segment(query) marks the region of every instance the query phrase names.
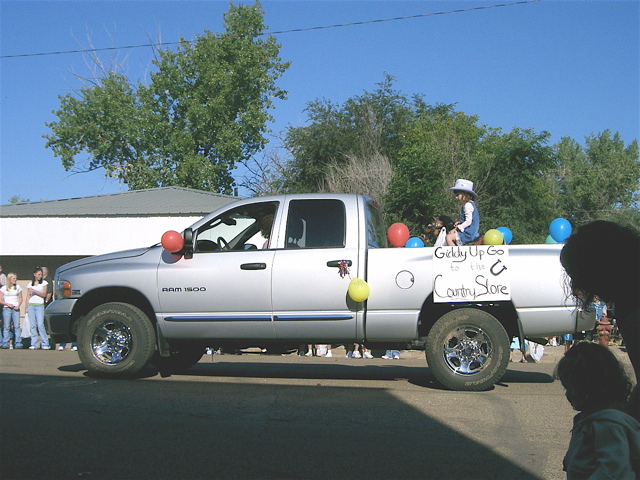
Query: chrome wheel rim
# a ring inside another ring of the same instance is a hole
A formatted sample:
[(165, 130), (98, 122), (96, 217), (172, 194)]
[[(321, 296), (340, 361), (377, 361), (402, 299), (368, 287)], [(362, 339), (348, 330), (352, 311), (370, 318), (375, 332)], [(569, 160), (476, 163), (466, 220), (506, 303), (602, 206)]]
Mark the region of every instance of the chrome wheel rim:
[(485, 368), (490, 358), (492, 351), (492, 345), (491, 340), (487, 334), (480, 328), (472, 326), (461, 326), (450, 333), (445, 340), (443, 347), (443, 353), (446, 364), (455, 374), (466, 376), (478, 374)]
[(100, 323), (94, 331), (91, 340), (91, 349), (96, 359), (105, 364), (112, 365), (119, 364), (127, 358), (131, 351), (133, 340), (133, 336), (130, 328), (123, 322), (116, 320), (107, 320)]

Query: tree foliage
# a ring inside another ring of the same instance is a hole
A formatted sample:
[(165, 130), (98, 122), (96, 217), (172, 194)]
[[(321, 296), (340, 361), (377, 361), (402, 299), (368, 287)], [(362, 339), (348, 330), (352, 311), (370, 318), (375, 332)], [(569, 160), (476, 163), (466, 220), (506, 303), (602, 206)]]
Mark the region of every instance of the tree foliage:
[(396, 165), (387, 200), (387, 210), (391, 216), (390, 221), (405, 222), (414, 235), (419, 234), (429, 222), (432, 216), (445, 214), (454, 217), (451, 201), (445, 186), (451, 186), (456, 178), (471, 178), (471, 159), (475, 157), (478, 143), (484, 134), (484, 128), (477, 126), (477, 118), (455, 111), (453, 105), (441, 105), (424, 109), (416, 120), (405, 126), (401, 136), (401, 147), (397, 154)]
[[(282, 172), (281, 191), (319, 191), (323, 189), (361, 193), (375, 155), (384, 157), (392, 169), (384, 201), (387, 223), (400, 222), (407, 224), (414, 235), (419, 235), (434, 215), (447, 215), (456, 219), (460, 208), (448, 190), (458, 177), (472, 180), (479, 195), (478, 204), (481, 215), (481, 232), (504, 225), (512, 230), (515, 243), (544, 243), (550, 222), (557, 217), (568, 218), (575, 227), (595, 219), (608, 219), (640, 229), (640, 211), (638, 207), (640, 184), (640, 165), (637, 139), (626, 146), (619, 134), (607, 131), (585, 138), (585, 146), (565, 137), (557, 145), (550, 145), (551, 133), (515, 128), (509, 132), (479, 124), (479, 118), (456, 110), (455, 105), (428, 105), (420, 95), (410, 99), (393, 88), (393, 78), (388, 75), (376, 90), (349, 99), (341, 105), (325, 100), (317, 100), (307, 105), (308, 125), (289, 129), (284, 142), (292, 157)], [(376, 149), (367, 148), (367, 137), (378, 139)]]
[(17, 195), (13, 195), (8, 199), (8, 203), (10, 204), (27, 203), (31, 201), (28, 199), (22, 198), (21, 196)]
[(293, 192), (316, 191), (323, 188), (329, 166), (339, 166), (346, 162), (347, 156), (352, 155), (362, 158), (369, 154), (367, 150), (371, 142), (362, 139), (373, 133), (379, 137), (379, 153), (393, 161), (396, 152), (400, 145), (400, 130), (425, 105), (419, 97), (410, 100), (393, 88), (393, 77), (386, 75), (384, 81), (378, 84), (377, 90), (352, 97), (341, 105), (325, 99), (310, 102), (305, 110), (309, 120), (308, 125), (288, 128), (284, 140), (285, 147), (292, 155), (288, 180), (285, 185), (286, 190)]
[(510, 228), (519, 243), (543, 243), (548, 233), (548, 225), (554, 217), (551, 205), (553, 197), (553, 184), (547, 181), (549, 174), (555, 167), (555, 163), (552, 150), (548, 143), (550, 136), (548, 132), (537, 133), (531, 129), (514, 128), (511, 132), (504, 134), (499, 130), (494, 131), (482, 141), (482, 154), (474, 164), (474, 170), (471, 178), (478, 179), (478, 191), (481, 195), (480, 208), (484, 231), (502, 226)]
[(582, 224), (598, 219), (610, 220), (640, 229), (640, 220), (638, 210), (640, 171), (638, 144), (636, 139), (626, 146), (618, 133), (613, 134), (608, 129), (596, 135), (592, 135), (586, 138), (586, 148), (581, 147), (574, 139), (564, 138), (554, 147), (558, 163), (557, 174), (557, 198), (556, 211), (566, 214), (567, 218), (577, 224)]
[(231, 194), (234, 181), (231, 172), (237, 163), (249, 158), (266, 146), (265, 136), (274, 99), (286, 99), (286, 92), (276, 87), (276, 81), (290, 65), (279, 58), (279, 46), (272, 35), (265, 36), (264, 13), (257, 2), (253, 5), (232, 5), (224, 16), (225, 32), (217, 35), (207, 31), (193, 42), (182, 39), (178, 49), (159, 52), (149, 84), (133, 83), (123, 75), (112, 70), (106, 73), (96, 85), (81, 89), (77, 95), (70, 94), (60, 98), (60, 109), (54, 112), (58, 120), (47, 124), (53, 133), (45, 136), (47, 143), (67, 171), (85, 171), (104, 168), (107, 175), (118, 179), (133, 189), (173, 185)]
[(325, 191), (336, 193), (355, 193), (368, 196), (377, 202), (379, 206), (383, 206), (386, 198), (389, 185), (393, 172), (389, 159), (379, 152), (365, 158), (360, 158), (353, 154), (348, 154), (345, 163), (334, 163), (330, 165), (326, 176)]

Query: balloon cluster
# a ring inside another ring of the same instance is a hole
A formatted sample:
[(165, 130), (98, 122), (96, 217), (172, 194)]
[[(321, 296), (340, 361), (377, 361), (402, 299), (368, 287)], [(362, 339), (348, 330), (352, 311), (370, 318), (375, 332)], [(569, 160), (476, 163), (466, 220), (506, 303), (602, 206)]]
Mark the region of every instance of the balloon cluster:
[(513, 235), (510, 229), (506, 227), (497, 227), (499, 228), (489, 230), (484, 234), (484, 238), (483, 243), (487, 245), (497, 245), (510, 244), (513, 238)]
[[(418, 237), (411, 237), (408, 227), (402, 223), (394, 223), (388, 228), (387, 235), (390, 242), (394, 247), (400, 247), (417, 248), (424, 247), (425, 245), (422, 239)], [(487, 231), (484, 236), (484, 243), (490, 245), (499, 245), (512, 243), (513, 235), (510, 229), (506, 227), (499, 227), (496, 229), (492, 229)]]

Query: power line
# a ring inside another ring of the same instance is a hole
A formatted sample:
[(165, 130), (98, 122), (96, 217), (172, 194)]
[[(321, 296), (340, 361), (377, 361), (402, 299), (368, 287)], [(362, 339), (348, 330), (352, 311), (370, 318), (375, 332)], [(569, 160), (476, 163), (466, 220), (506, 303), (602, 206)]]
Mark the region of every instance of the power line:
[(516, 2), (510, 3), (476, 7), (424, 14), (419, 14), (415, 15), (373, 20), (331, 25), (288, 30), (282, 31), (269, 32), (269, 34), (280, 34), (287, 33), (308, 31), (335, 28), (352, 26), (386, 22), (402, 20), (406, 20), (427, 17), (450, 14), (467, 12), (495, 8), (512, 6), (537, 2), (541, 0), (523, 0)]
[[(467, 12), (520, 5), (537, 2), (541, 0), (523, 0), (516, 2), (501, 4), (475, 7), (423, 14), (372, 20), (330, 25), (266, 32), (261, 35), (270, 35), (305, 32), (310, 31), (363, 25), (395, 21), (408, 20), (443, 15)], [(0, 59), (32, 57), (93, 52), (121, 50), (127, 49), (155, 47), (160, 47), (181, 44), (180, 40), (175, 42), (167, 42), (132, 45), (116, 47), (90, 48), (86, 49), (23, 54), (1, 55)]]

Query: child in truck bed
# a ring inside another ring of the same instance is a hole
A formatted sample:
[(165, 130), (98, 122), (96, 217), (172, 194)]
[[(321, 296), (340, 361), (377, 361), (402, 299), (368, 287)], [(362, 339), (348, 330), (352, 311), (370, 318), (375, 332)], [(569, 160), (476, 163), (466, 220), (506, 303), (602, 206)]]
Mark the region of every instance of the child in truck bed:
[(460, 220), (454, 224), (454, 229), (447, 234), (446, 240), (448, 246), (463, 245), (471, 243), (480, 237), (479, 232), (480, 217), (478, 209), (475, 202), (478, 196), (473, 190), (473, 182), (465, 179), (458, 179), (453, 187), (447, 190), (453, 192), (457, 201), (462, 207), (460, 213)]

